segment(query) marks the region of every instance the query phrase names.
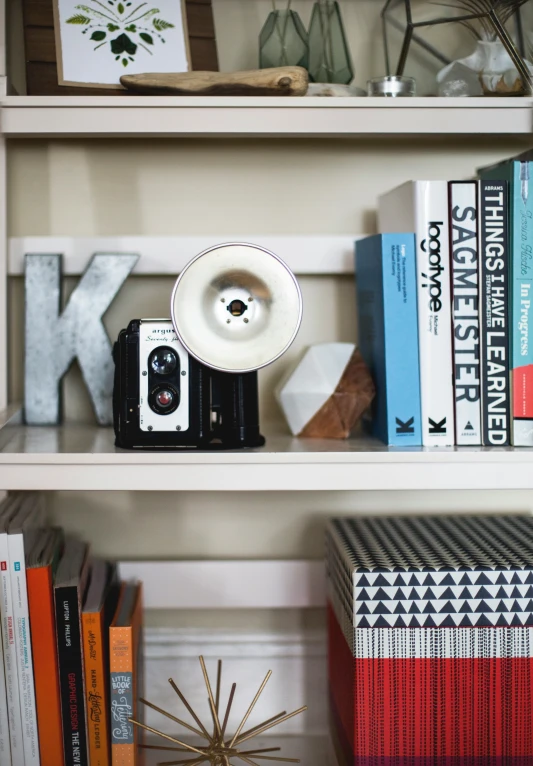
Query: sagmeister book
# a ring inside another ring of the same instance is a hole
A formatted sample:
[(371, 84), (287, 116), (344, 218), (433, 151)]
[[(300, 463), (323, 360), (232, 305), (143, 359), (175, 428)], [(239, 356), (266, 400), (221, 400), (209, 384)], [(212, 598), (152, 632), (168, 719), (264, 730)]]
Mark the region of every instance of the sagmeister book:
[(487, 446), (506, 446), (510, 444), (511, 428), (510, 419), (509, 332), (509, 317), (508, 313), (509, 295), (508, 192), (507, 181), (481, 180), (479, 184), (480, 228), (480, 272), (482, 392), (483, 444)]
[(91, 564), (90, 584), (88, 588), (82, 613), (82, 631), (84, 650), (84, 658), (88, 745), (90, 766), (111, 766), (109, 687), (109, 627), (116, 610), (119, 592), (119, 586), (117, 582), (116, 566), (100, 559), (94, 559)]
[(415, 249), (415, 238), (413, 234), (401, 234), (391, 233), (364, 238), (356, 243), (356, 278), (359, 319), (359, 345), (361, 353), (371, 372), (376, 388), (372, 417), (372, 433), (386, 444), (398, 446), (420, 446), (422, 442), (420, 407), (420, 384)]
[(54, 528), (44, 531), (39, 531), (26, 557), (27, 582), (30, 621), (33, 638), (32, 644), (36, 702), (39, 733), (40, 761), (41, 766), (64, 766), (62, 726), (55, 616), (53, 592), (53, 578), (59, 562), (64, 542), (62, 530)]
[(88, 766), (83, 649), (81, 637), (81, 613), (88, 577), (88, 546), (74, 539), (68, 539), (54, 579), (54, 593), (58, 658), (65, 762), (66, 766)]
[(533, 446), (533, 312), (531, 308), (533, 280), (533, 165), (531, 152), (520, 157), (479, 171), (480, 178), (487, 180), (506, 180), (509, 185), (509, 247), (510, 255), (509, 266), (511, 276), (509, 286), (510, 312), (510, 359), (512, 418), (511, 440), (515, 446)]
[(476, 181), (454, 182), (449, 183), (450, 215), (450, 237), (452, 281), (453, 355), (454, 379), (456, 445), (461, 446), (472, 446), (481, 445), (482, 437), (481, 409), (479, 291), (478, 206), (477, 198), (478, 190)]
[(137, 702), (143, 694), (142, 610), (142, 585), (137, 582), (128, 582), (122, 585), (118, 606), (109, 631), (110, 663), (110, 695), (112, 766), (142, 766), (144, 750), (137, 746), (143, 739), (141, 730), (129, 721), (130, 716), (138, 721), (142, 711)]
[(450, 446), (454, 444), (454, 402), (452, 357), (450, 253), (449, 246), (448, 181), (415, 181), (404, 184), (379, 198), (378, 215), (379, 230), (383, 233), (405, 231), (415, 231), (417, 278), (421, 407), (422, 419), (422, 437), (424, 446)]

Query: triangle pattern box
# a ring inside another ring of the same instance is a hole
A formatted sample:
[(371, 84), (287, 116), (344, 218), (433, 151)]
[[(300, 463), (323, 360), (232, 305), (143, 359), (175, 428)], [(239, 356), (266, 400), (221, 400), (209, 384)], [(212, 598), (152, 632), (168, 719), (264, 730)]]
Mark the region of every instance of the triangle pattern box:
[(330, 522), (326, 537), (329, 649), (329, 682), (332, 736), (339, 763), (357, 766), (434, 766), (464, 766), (468, 764), (533, 764), (533, 524), (532, 516), (453, 516), (338, 519)]

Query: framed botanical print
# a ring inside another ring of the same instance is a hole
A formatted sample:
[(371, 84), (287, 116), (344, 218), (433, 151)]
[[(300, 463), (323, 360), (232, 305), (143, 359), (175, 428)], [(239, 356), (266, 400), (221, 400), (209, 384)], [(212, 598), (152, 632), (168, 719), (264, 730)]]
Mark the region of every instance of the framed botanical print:
[(119, 80), (122, 73), (134, 74), (144, 72), (185, 72), (191, 70), (186, 11), (184, 0), (67, 0), (54, 0), (54, 24), (56, 41), (58, 76), (58, 85), (78, 85), (122, 89)]

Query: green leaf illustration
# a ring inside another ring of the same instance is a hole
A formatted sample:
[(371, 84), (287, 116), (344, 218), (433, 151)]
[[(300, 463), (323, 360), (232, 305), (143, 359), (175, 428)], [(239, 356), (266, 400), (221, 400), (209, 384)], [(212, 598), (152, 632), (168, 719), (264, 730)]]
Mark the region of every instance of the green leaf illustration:
[(100, 42), (106, 38), (106, 32), (100, 31), (96, 31), (92, 34), (90, 39), (96, 41)]
[[(137, 45), (131, 40), (129, 36), (123, 33), (113, 40), (111, 40), (111, 49), (112, 53), (117, 54), (127, 53), (131, 55), (135, 54), (137, 49)], [(124, 66), (128, 65), (124, 63), (124, 59), (123, 61)]]
[(128, 66), (128, 60), (125, 58), (123, 58), (122, 61), (122, 63), (124, 67)]
[(120, 27), (114, 24), (110, 23), (107, 26), (108, 31), (111, 32), (117, 31), (119, 28)]
[(66, 23), (73, 24), (82, 25), (89, 24), (91, 20), (90, 18), (81, 14), (77, 14), (68, 19)]
[(142, 31), (139, 35), (142, 40), (148, 44), (153, 45), (153, 38), (148, 34)]
[(162, 31), (166, 29), (173, 28), (174, 28), (175, 25), (162, 19), (158, 19), (156, 18), (154, 19), (153, 20), (153, 25), (157, 31)]
[(117, 7), (119, 14), (123, 14), (125, 9), (122, 3), (119, 3)]
[(131, 24), (124, 29), (129, 32), (136, 32), (137, 30), (137, 28), (135, 24)]

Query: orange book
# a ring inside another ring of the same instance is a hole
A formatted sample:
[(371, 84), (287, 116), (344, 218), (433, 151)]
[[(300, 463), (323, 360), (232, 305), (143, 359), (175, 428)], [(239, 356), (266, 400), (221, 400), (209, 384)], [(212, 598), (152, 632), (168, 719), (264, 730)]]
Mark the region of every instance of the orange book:
[(100, 559), (94, 559), (91, 567), (90, 582), (82, 612), (82, 632), (85, 684), (87, 728), (87, 740), (90, 766), (111, 766), (108, 687), (109, 675), (108, 630), (116, 609), (118, 594), (118, 585), (116, 581), (116, 567)]
[(53, 578), (63, 546), (63, 535), (60, 529), (52, 529), (41, 532), (29, 552), (26, 563), (27, 586), (32, 643), (33, 665), (39, 738), (40, 766), (64, 766), (61, 708), (56, 636), (56, 628), (53, 589)]
[(142, 721), (142, 707), (137, 702), (143, 695), (142, 620), (142, 585), (136, 582), (129, 582), (122, 585), (118, 606), (109, 631), (110, 663), (110, 694), (112, 766), (144, 766), (144, 751), (138, 746), (144, 739), (142, 730), (128, 721), (130, 717)]

